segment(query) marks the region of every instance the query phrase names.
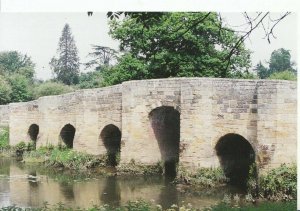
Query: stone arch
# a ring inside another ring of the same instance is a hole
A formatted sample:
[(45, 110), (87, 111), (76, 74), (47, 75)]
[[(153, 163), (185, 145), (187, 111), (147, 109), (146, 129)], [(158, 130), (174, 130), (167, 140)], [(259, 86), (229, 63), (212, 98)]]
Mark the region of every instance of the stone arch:
[(246, 185), (247, 180), (249, 175), (250, 166), (255, 162), (255, 151), (249, 141), (242, 136), (238, 134), (234, 133), (228, 133), (220, 138), (217, 143), (215, 147), (216, 153), (219, 159), (222, 168), (225, 174), (229, 179), (229, 183), (242, 186)]
[(31, 141), (32, 141), (36, 144), (38, 138), (39, 130), (39, 126), (36, 124), (31, 124), (28, 130), (28, 135)]
[(180, 115), (179, 111), (175, 109), (171, 106), (162, 106), (154, 109), (149, 113), (149, 118), (151, 125), (153, 131), (160, 150), (161, 157), (164, 167), (164, 171), (166, 176), (171, 178), (175, 178), (177, 171), (177, 165), (179, 161), (179, 153), (180, 131)]
[(118, 164), (118, 157), (120, 152), (121, 144), (121, 133), (120, 129), (116, 126), (112, 124), (108, 124), (110, 125), (106, 125), (102, 130), (100, 134), (100, 138), (104, 145), (107, 151), (108, 159), (108, 165), (113, 166), (119, 165)]
[(73, 143), (76, 130), (74, 126), (70, 124), (66, 124), (61, 130), (60, 134), (60, 138), (63, 143), (68, 147), (66, 148), (73, 148)]

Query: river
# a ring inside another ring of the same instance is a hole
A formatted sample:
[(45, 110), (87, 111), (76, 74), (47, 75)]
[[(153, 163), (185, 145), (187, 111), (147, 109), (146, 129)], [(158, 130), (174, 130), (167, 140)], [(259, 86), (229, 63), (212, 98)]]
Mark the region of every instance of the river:
[(83, 208), (88, 208), (94, 205), (99, 205), (108, 204), (114, 206), (119, 206), (124, 204), (130, 200), (142, 199), (162, 205), (165, 209), (173, 204), (181, 205), (191, 203), (193, 207), (201, 208), (208, 207), (221, 201), (226, 193), (234, 194), (240, 191), (228, 186), (216, 189), (213, 188), (200, 191), (185, 190), (181, 186), (173, 184), (161, 175), (153, 176), (104, 176), (96, 172), (92, 173), (88, 173), (72, 172), (61, 169), (53, 169), (38, 165), (30, 165), (19, 162), (14, 159), (0, 158), (0, 207), (14, 205), (21, 207), (41, 207), (45, 201), (51, 205), (61, 202), (67, 206), (74, 208), (78, 207)]

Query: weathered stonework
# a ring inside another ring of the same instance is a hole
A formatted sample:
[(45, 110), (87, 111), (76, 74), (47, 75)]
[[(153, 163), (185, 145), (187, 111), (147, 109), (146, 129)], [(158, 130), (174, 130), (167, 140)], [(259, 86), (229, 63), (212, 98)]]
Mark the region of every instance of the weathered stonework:
[(296, 162), (296, 149), (297, 137), (296, 133), (297, 115), (297, 91), (296, 82), (265, 80), (245, 80), (202, 78), (172, 78), (164, 79), (133, 81), (125, 82), (119, 85), (104, 88), (84, 90), (58, 96), (42, 97), (34, 101), (23, 103), (13, 103), (8, 106), (0, 106), (0, 124), (7, 124), (9, 118), (10, 138), (10, 144), (14, 145), (21, 141), (29, 141), (28, 130), (31, 124), (39, 124), (39, 134), (37, 140), (37, 147), (49, 144), (58, 145), (60, 130), (67, 124), (73, 125), (76, 129), (73, 149), (94, 154), (102, 154), (107, 152), (99, 136), (103, 128), (111, 123), (121, 130), (121, 163), (126, 163), (133, 160), (147, 164), (151, 164), (161, 160), (161, 152), (149, 119), (149, 114), (153, 109), (163, 106), (174, 107), (180, 114), (180, 124), (179, 163), (188, 168), (201, 167), (215, 167), (220, 165), (215, 149), (216, 144), (222, 136), (231, 133), (238, 134), (245, 138), (251, 145), (256, 155), (256, 160), (262, 169), (274, 168), (283, 163)]
[(0, 105), (0, 127), (4, 127), (8, 126), (9, 122), (9, 105)]

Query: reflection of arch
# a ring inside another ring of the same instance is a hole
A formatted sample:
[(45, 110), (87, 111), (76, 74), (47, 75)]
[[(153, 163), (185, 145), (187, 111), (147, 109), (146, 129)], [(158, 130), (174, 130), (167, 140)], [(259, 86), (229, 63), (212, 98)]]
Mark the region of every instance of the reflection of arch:
[(76, 129), (75, 128), (74, 126), (70, 124), (67, 124), (61, 129), (60, 136), (61, 139), (68, 148), (73, 148), (73, 142), (75, 134)]
[(61, 182), (59, 183), (59, 187), (61, 194), (68, 200), (72, 200), (72, 202), (75, 198), (74, 187), (73, 189), (74, 184), (71, 182), (72, 183), (65, 182)]
[(241, 185), (245, 185), (249, 174), (250, 167), (255, 161), (255, 153), (250, 143), (243, 137), (237, 134), (231, 133), (221, 137), (217, 143), (215, 147), (216, 152), (219, 158), (220, 164), (226, 176), (230, 179), (230, 183)]
[(117, 156), (120, 152), (121, 136), (121, 132), (119, 129), (119, 128), (112, 124), (108, 124), (110, 125), (106, 125), (101, 132), (100, 137), (107, 151), (108, 159), (108, 164), (112, 166), (116, 166), (118, 163)]
[(108, 177), (107, 179), (106, 177), (105, 185), (102, 193), (101, 194), (101, 200), (103, 203), (104, 204), (109, 204), (117, 207), (120, 206), (121, 196), (121, 189), (116, 177)]
[(30, 140), (36, 143), (39, 132), (39, 126), (37, 124), (34, 124), (30, 125), (30, 126), (28, 130), (28, 134), (30, 138)]
[(162, 160), (164, 163), (165, 173), (167, 176), (174, 177), (176, 176), (176, 167), (179, 160), (179, 152), (180, 130), (180, 114), (177, 110), (170, 106), (162, 106), (152, 110), (149, 114), (150, 123), (154, 133), (159, 146), (160, 151)]

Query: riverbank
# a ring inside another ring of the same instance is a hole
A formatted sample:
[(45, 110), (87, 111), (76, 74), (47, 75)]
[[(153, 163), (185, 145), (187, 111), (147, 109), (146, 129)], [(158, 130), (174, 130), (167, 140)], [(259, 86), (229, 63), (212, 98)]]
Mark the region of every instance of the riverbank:
[[(107, 167), (109, 162), (108, 160), (108, 156), (96, 156), (74, 151), (70, 149), (54, 147), (43, 147), (36, 150), (23, 152), (23, 162), (30, 163), (42, 163), (47, 166), (83, 171), (90, 170), (97, 168), (100, 173), (107, 176), (116, 175), (123, 175), (127, 176), (134, 175), (163, 175), (163, 166), (161, 162), (154, 165), (143, 165), (132, 160), (129, 164), (121, 164), (115, 167), (113, 171), (99, 170), (99, 169)], [(270, 170), (256, 178), (250, 174), (250, 178), (248, 180), (245, 193), (250, 201), (255, 201), (260, 198), (275, 201), (279, 201), (283, 200), (287, 201), (296, 199), (297, 191), (297, 171), (296, 164), (289, 165), (283, 164), (280, 167)], [(172, 183), (180, 184), (183, 191), (188, 191), (188, 189), (194, 189), (213, 188), (226, 185), (228, 181), (221, 168), (200, 168), (192, 173), (180, 166), (178, 168), (177, 176)]]
[[(179, 206), (175, 204), (170, 207), (164, 210), (161, 205), (149, 202), (142, 200), (138, 200), (136, 201), (128, 201), (125, 205), (117, 207), (110, 206), (108, 205), (96, 206), (86, 209), (82, 209), (78, 208), (74, 209), (68, 207), (61, 203), (51, 206), (46, 203), (42, 207), (38, 208), (23, 208), (14, 206), (4, 207), (1, 210), (37, 211), (47, 211), (53, 210), (62, 211), (66, 210), (71, 211), (75, 210), (78, 211), (116, 211), (114, 210), (121, 211), (174, 211), (178, 210), (183, 211), (195, 211), (200, 209), (195, 208), (190, 204)], [(286, 211), (291, 210), (296, 210), (297, 204), (295, 200), (287, 202), (261, 202), (257, 204), (247, 204), (241, 207), (237, 204), (233, 205), (227, 204), (223, 202), (217, 205), (216, 205), (202, 209), (200, 210), (205, 211), (270, 211), (279, 210)]]

